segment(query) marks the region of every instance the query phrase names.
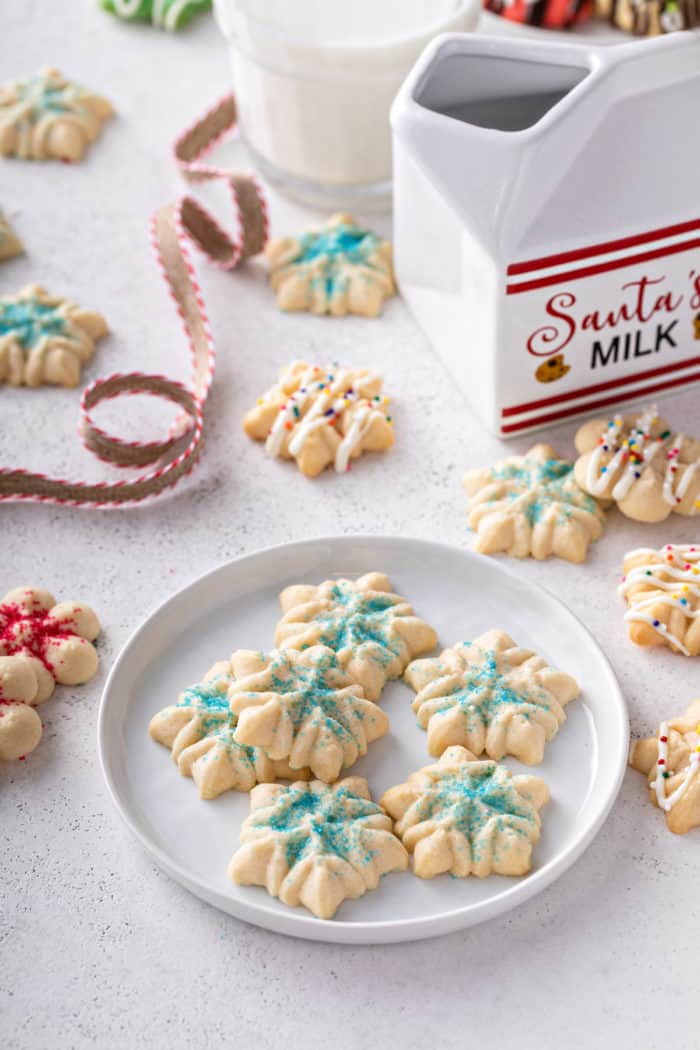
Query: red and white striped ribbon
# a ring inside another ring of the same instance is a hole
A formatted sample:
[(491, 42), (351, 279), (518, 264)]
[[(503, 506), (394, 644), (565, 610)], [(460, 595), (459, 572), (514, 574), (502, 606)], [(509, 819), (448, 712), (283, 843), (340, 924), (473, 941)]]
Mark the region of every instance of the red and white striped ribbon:
[[(215, 349), (202, 292), (189, 254), (188, 241), (194, 242), (213, 264), (228, 270), (263, 249), (268, 235), (268, 216), (263, 191), (254, 176), (235, 173), (203, 163), (203, 159), (236, 124), (236, 110), (233, 96), (227, 95), (177, 139), (174, 149), (175, 162), (189, 181), (222, 180), (230, 188), (238, 229), (232, 238), (194, 198), (187, 196), (155, 213), (150, 222), (150, 235), (155, 257), (187, 337), (192, 357), (192, 376), (188, 386), (164, 376), (136, 372), (111, 375), (93, 382), (81, 395), (80, 435), (86, 448), (104, 462), (120, 467), (153, 469), (127, 480), (92, 483), (56, 478), (19, 469), (0, 468), (0, 501), (31, 501), (92, 508), (132, 505), (154, 496), (177, 483), (198, 461), (203, 446), (204, 410), (214, 373)], [(163, 440), (150, 442), (128, 441), (112, 435), (95, 425), (91, 413), (101, 402), (126, 395), (146, 393), (167, 399), (184, 411)]]

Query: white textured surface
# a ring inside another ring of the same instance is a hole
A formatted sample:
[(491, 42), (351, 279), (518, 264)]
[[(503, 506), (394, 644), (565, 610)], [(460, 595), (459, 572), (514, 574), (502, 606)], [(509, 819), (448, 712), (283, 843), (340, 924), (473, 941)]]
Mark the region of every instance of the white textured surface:
[[(29, 761), (0, 769), (0, 1045), (11, 1050), (194, 1048), (220, 1044), (297, 1050), (327, 1046), (463, 1047), (468, 1042), (538, 1047), (692, 1048), (697, 1041), (698, 832), (675, 839), (646, 800), (641, 777), (630, 771), (611, 818), (578, 865), (540, 897), (503, 919), (438, 940), (392, 948), (343, 949), (284, 939), (236, 922), (199, 903), (153, 867), (122, 827), (106, 795), (96, 764), (95, 723), (101, 684), (112, 659), (136, 624), (170, 592), (221, 561), (259, 546), (317, 533), (390, 532), (467, 543), (459, 478), (465, 466), (491, 460), (504, 446), (482, 432), (398, 300), (378, 323), (279, 317), (266, 290), (261, 268), (228, 276), (200, 267), (220, 353), (205, 457), (193, 479), (151, 507), (109, 515), (35, 506), (0, 506), (3, 547), (0, 588), (35, 581), (64, 598), (81, 597), (96, 606), (104, 625), (101, 675), (85, 689), (61, 689), (43, 710), (46, 736)], [(27, 257), (0, 266), (1, 292), (33, 279), (107, 313), (114, 335), (102, 344), (84, 380), (119, 369), (146, 368), (186, 377), (187, 351), (147, 247), (145, 228), (149, 211), (181, 191), (167, 151), (177, 132), (228, 85), (225, 48), (206, 19), (180, 37), (119, 25), (84, 0), (67, 5), (26, 0), (3, 11), (3, 75), (23, 74), (48, 61), (111, 97), (119, 113), (81, 167), (0, 162), (0, 200), (27, 245)], [(363, 460), (349, 476), (305, 482), (292, 467), (270, 462), (240, 433), (240, 415), (279, 366), (298, 354), (381, 366), (394, 400), (398, 446), (389, 456)], [(586, 566), (522, 563), (518, 571), (550, 588), (579, 611), (611, 657), (629, 701), (634, 732), (650, 732), (662, 714), (674, 713), (700, 692), (700, 665), (665, 652), (642, 653), (627, 642), (614, 589), (624, 550), (639, 545), (700, 540), (700, 528), (682, 520), (648, 529), (614, 515)], [(99, 477), (104, 469), (84, 454), (75, 437), (78, 392), (5, 390), (0, 390), (0, 463)], [(662, 402), (667, 414), (690, 430), (699, 413), (697, 391)], [(304, 214), (272, 198), (273, 231), (296, 229)], [(563, 452), (571, 453), (573, 425), (548, 435)], [(244, 164), (239, 146), (225, 152)], [(524, 451), (527, 438), (507, 445)]]

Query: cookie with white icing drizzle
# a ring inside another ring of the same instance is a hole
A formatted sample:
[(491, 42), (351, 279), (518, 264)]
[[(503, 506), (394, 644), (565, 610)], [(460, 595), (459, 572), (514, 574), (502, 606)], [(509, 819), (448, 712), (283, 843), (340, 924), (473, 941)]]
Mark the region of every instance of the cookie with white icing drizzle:
[(684, 714), (668, 721), (661, 721), (657, 735), (635, 742), (632, 748), (629, 765), (648, 777), (650, 800), (664, 811), (668, 829), (677, 834), (684, 834), (693, 828), (700, 826), (700, 699), (696, 699), (689, 706)]
[(574, 467), (577, 483), (591, 495), (602, 500), (613, 500), (627, 517), (648, 523), (664, 521), (673, 512), (688, 516), (697, 514), (700, 509), (700, 440), (674, 431), (668, 423), (657, 415), (656, 408), (652, 406), (631, 416), (615, 415), (610, 421), (599, 418), (587, 421), (577, 432), (575, 442), (579, 457)]
[(696, 545), (668, 545), (658, 550), (640, 548), (627, 553), (624, 562), (624, 576), (617, 591), (629, 604), (624, 620), (629, 624), (629, 634), (632, 641), (641, 646), (664, 645), (687, 656), (700, 655), (700, 542)]
[(295, 361), (281, 371), (278, 383), (259, 398), (255, 407), (248, 412), (243, 421), (244, 431), (255, 440), (264, 441), (267, 454), (273, 458), (294, 459), (304, 476), (315, 477), (331, 464), (339, 474), (348, 471), (351, 462), (365, 452), (386, 451), (394, 444), (392, 417), (386, 413), (389, 399), (382, 393), (382, 377), (366, 369), (325, 368), (302, 361)]

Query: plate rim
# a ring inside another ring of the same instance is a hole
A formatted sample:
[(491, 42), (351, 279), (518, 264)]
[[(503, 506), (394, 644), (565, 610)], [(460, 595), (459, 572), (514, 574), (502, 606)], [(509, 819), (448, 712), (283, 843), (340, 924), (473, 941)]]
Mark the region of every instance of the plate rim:
[[(611, 662), (593, 634), (579, 616), (545, 586), (522, 577), (510, 566), (501, 561), (446, 542), (418, 537), (363, 532), (309, 537), (270, 545), (240, 554), (199, 575), (169, 595), (148, 613), (130, 633), (111, 666), (100, 697), (97, 722), (97, 749), (100, 769), (110, 797), (122, 820), (149, 856), (171, 877), (200, 899), (241, 921), (278, 933), (303, 939), (333, 943), (368, 944), (393, 943), (424, 939), (467, 928), (509, 911), (540, 893), (555, 881), (577, 861), (600, 831), (618, 796), (627, 767), (629, 748), (629, 717), (624, 695)], [(616, 713), (620, 737), (615, 774), (606, 796), (600, 800), (586, 829), (560, 854), (494, 898), (423, 917), (352, 922), (345, 920), (321, 920), (300, 908), (281, 913), (260, 900), (240, 901), (233, 897), (227, 897), (195, 878), (147, 835), (130, 811), (128, 801), (122, 798), (110, 764), (107, 722), (110, 694), (119, 675), (142, 631), (190, 591), (242, 562), (264, 559), (271, 555), (324, 544), (343, 545), (359, 542), (428, 547), (489, 565), (496, 574), (542, 594), (585, 633), (598, 652), (613, 687), (607, 701)]]

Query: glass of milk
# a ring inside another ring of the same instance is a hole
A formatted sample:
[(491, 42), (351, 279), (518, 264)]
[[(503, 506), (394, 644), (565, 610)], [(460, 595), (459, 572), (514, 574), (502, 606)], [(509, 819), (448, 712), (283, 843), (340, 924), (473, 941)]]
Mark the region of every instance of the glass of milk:
[(429, 39), (442, 32), (472, 30), (477, 24), (482, 0), (215, 0), (216, 18), (229, 43), (241, 133), (260, 172), (290, 196), (319, 207), (361, 209), (389, 206), (391, 179), (391, 136), (388, 110), (401, 83)]

